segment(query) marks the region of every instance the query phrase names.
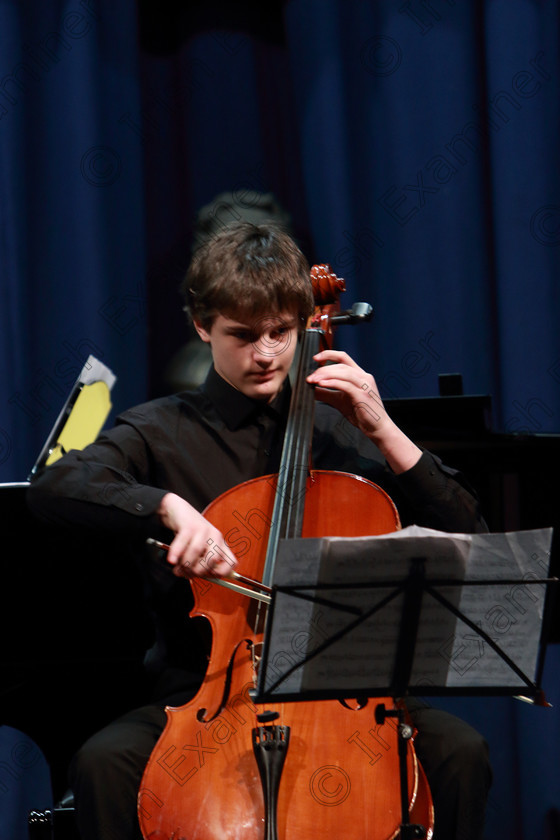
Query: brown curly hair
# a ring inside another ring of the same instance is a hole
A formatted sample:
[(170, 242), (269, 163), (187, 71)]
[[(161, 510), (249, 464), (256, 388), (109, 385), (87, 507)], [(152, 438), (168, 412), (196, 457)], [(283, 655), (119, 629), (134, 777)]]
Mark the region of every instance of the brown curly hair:
[(245, 221), (229, 226), (196, 250), (181, 289), (185, 299), (185, 312), (205, 329), (209, 329), (218, 313), (235, 318), (253, 318), (278, 312), (295, 312), (304, 325), (314, 306), (309, 263), (292, 238), (278, 226), (268, 223), (257, 225)]

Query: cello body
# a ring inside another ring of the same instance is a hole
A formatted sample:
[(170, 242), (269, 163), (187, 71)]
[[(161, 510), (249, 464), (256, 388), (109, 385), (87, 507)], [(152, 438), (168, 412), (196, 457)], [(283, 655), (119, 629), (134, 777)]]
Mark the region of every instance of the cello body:
[[(375, 700), (362, 705), (331, 700), (255, 706), (249, 692), (255, 685), (262, 631), (256, 632), (258, 604), (204, 580), (195, 581), (193, 616), (205, 616), (212, 626), (213, 645), (205, 680), (195, 698), (182, 708), (167, 708), (168, 723), (146, 767), (138, 799), (139, 820), (145, 840), (313, 840), (324, 833), (352, 840), (383, 840), (398, 836), (401, 820), (397, 726), (389, 719), (381, 726), (374, 721)], [(386, 533), (399, 527), (398, 515), (390, 498), (376, 485), (364, 479), (340, 473), (313, 471), (308, 479), (302, 536), (361, 536)], [(240, 573), (260, 581), (274, 504), (276, 477), (269, 476), (252, 480), (224, 494), (207, 508), (204, 515), (236, 546)], [(271, 743), (270, 750), (285, 750), (273, 820), (269, 813), (254, 749), (254, 732), (263, 729), (258, 717), (270, 710), (280, 715), (274, 725), (290, 727), (289, 745)], [(407, 764), (410, 821), (426, 826), (428, 839), (432, 835), (433, 807), (424, 774), (409, 741)], [(329, 511), (336, 510), (335, 524)]]

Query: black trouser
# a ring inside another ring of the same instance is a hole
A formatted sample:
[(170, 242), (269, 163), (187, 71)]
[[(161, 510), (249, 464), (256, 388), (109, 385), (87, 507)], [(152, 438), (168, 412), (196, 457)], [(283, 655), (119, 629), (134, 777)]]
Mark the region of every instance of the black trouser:
[[(136, 814), (136, 801), (145, 765), (166, 722), (164, 703), (142, 707), (125, 715), (89, 739), (77, 754), (71, 764), (70, 783), (75, 796), (78, 827), (83, 840), (137, 840), (141, 837)], [(415, 746), (418, 757), (426, 772), (434, 801), (435, 819), (434, 840), (482, 840), (485, 805), (491, 782), (491, 775), (486, 742), (473, 728), (458, 718), (445, 712), (413, 702), (410, 711), (413, 722), (418, 731)], [(167, 698), (170, 705), (177, 704), (177, 698)]]
[(483, 834), (486, 803), (492, 780), (487, 743), (475, 729), (456, 716), (412, 700), (408, 703), (412, 720), (418, 732), (414, 742), (416, 754), (427, 776), (434, 804), (434, 840), (481, 840)]

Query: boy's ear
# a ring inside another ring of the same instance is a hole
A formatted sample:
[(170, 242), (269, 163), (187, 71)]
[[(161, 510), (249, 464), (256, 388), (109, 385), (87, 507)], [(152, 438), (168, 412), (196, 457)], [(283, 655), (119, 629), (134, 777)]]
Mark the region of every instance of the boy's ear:
[(193, 324), (199, 336), (204, 342), (209, 343), (211, 339), (210, 337), (210, 333), (203, 327), (199, 321), (193, 319)]

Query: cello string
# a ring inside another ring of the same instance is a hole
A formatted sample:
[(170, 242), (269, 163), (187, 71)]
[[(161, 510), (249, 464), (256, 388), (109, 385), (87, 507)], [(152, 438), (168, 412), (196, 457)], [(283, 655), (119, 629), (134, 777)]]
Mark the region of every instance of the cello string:
[(298, 364), (298, 372), (293, 392), (279, 470), (271, 525), (262, 581), (269, 587), (271, 583), (277, 554), (279, 539), (289, 537), (295, 537), (301, 534), (303, 520), (304, 498), (309, 470), (309, 450), (313, 418), (314, 392), (306, 381), (306, 377), (316, 365), (313, 358), (318, 347), (321, 331), (309, 328), (304, 334)]

